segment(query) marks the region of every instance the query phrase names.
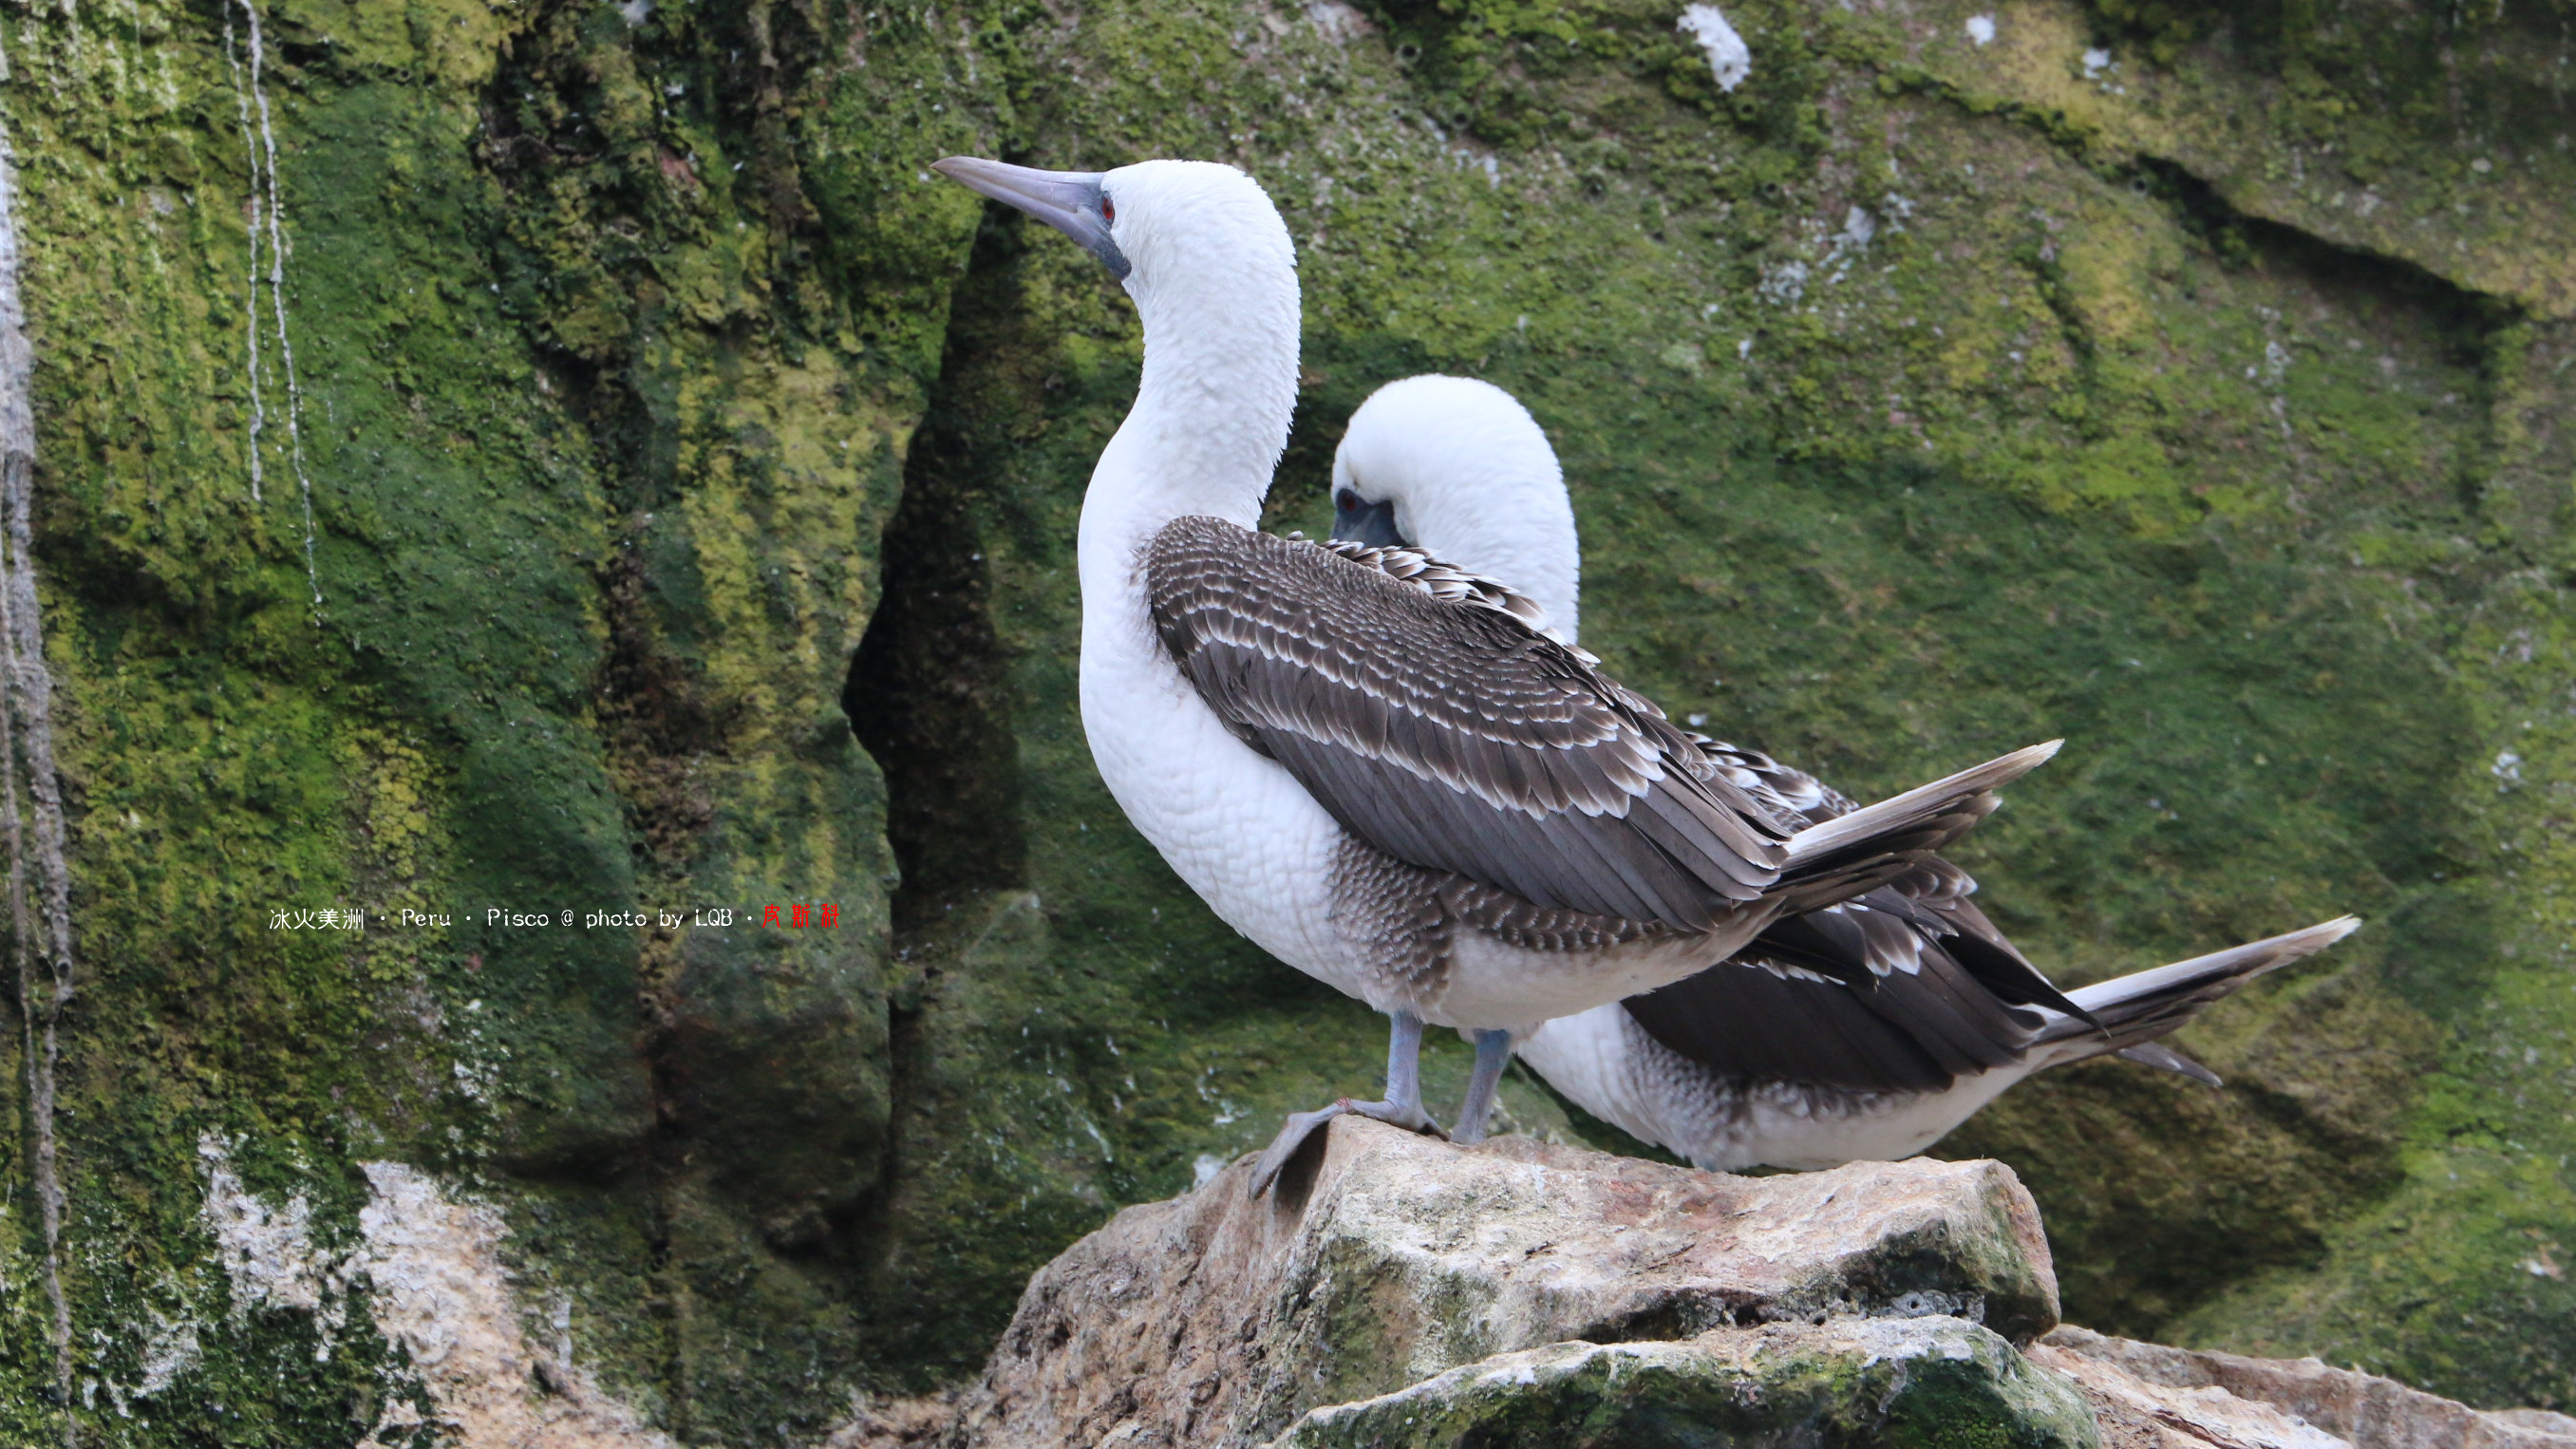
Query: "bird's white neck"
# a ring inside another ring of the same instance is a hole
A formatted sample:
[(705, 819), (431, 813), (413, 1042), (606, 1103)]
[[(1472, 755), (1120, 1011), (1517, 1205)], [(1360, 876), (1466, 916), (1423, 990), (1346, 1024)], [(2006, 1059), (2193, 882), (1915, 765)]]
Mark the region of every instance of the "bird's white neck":
[(1133, 825), (1222, 919), (1275, 956), (1319, 975), (1338, 963), (1326, 866), (1341, 827), (1284, 769), (1238, 740), (1177, 667), (1153, 628), (1139, 551), (1165, 524), (1184, 516), (1215, 516), (1252, 529), (1286, 438), (1296, 390), (1299, 312), (1295, 278), (1282, 228), (1268, 270), (1237, 265), (1232, 287), (1154, 292), (1128, 279), (1144, 323), (1145, 359), (1136, 402), (1096, 465), (1084, 502), (1078, 539), (1083, 617), (1078, 689), (1085, 735), (1102, 780)]
[(1129, 415), (1102, 455), (1082, 504), (1082, 584), (1087, 595), (1111, 580), (1096, 567), (1130, 567), (1136, 548), (1174, 518), (1202, 513), (1250, 528), (1261, 522), (1263, 497), (1288, 439), (1288, 416), (1296, 409), (1297, 275), (1283, 253), (1266, 265), (1243, 269), (1218, 284), (1129, 286), (1144, 324), (1144, 368)]

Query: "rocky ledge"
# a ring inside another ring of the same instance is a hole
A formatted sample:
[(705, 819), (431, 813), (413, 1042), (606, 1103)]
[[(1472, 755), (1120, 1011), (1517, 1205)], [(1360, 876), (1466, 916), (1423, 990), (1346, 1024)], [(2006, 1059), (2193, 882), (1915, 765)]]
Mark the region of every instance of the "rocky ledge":
[(2526, 1411), (2494, 1415), (2315, 1361), (2257, 1360), (2119, 1340), (2058, 1324), (2057, 1284), (2035, 1204), (2009, 1170), (1994, 1162), (1858, 1164), (1825, 1173), (1757, 1178), (1710, 1174), (1514, 1137), (1467, 1149), (1347, 1118), (1263, 1200), (1249, 1197), (1242, 1162), (1180, 1199), (1126, 1209), (1034, 1276), (979, 1385), (951, 1400), (882, 1406), (834, 1436), (836, 1449), (938, 1444), (954, 1449), (1271, 1445), (1275, 1449), (1888, 1443), (2014, 1449), (2101, 1445), (2117, 1449), (2576, 1449), (2576, 1420)]

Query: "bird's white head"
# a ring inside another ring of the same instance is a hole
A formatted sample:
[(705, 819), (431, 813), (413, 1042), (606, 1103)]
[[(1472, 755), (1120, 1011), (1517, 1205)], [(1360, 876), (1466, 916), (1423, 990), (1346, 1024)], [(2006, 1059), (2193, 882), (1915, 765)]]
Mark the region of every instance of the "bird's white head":
[(1095, 477), (1095, 490), (1118, 464), (1144, 489), (1195, 489), (1198, 501), (1158, 499), (1148, 513), (1170, 506), (1252, 522), (1286, 439), (1296, 391), (1300, 304), (1293, 245), (1282, 218), (1260, 186), (1237, 168), (1218, 163), (1158, 159), (1099, 173), (1052, 172), (970, 157), (950, 157), (934, 164), (943, 175), (1059, 229), (1101, 261), (1134, 298), (1144, 328), (1145, 358), (1136, 407)]
[(1510, 393), (1483, 381), (1434, 374), (1407, 378), (1381, 387), (1353, 414), (1333, 464), (1334, 536), (1382, 546), (1403, 543), (1442, 561), (1499, 580), (1541, 605), (1555, 631), (1570, 642), (1577, 636), (1581, 549), (1558, 459), (1541, 427)]

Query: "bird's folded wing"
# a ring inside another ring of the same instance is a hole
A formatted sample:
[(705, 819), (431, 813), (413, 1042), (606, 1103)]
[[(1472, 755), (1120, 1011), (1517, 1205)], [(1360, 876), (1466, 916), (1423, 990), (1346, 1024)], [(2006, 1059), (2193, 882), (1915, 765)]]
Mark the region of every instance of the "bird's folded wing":
[[(1664, 1045), (1720, 1074), (1859, 1091), (1940, 1091), (1963, 1075), (2019, 1062), (2045, 1023), (2043, 1015), (2001, 1001), (1945, 949), (1951, 939), (1918, 930), (1886, 912), (1847, 908), (1813, 914), (1767, 932), (1738, 955), (1693, 977), (1622, 1003), (1643, 1029)], [(1862, 899), (1875, 902), (1887, 894), (1883, 888)], [(1855, 968), (1867, 984), (1853, 984)]]
[[(2020, 1061), (2047, 1020), (2016, 1006), (2038, 1005), (2082, 1015), (1972, 903), (1975, 879), (1950, 861), (1927, 853), (1880, 887), (1845, 906), (1776, 921), (1744, 952), (1694, 977), (1625, 1003), (1642, 1027), (1668, 1047), (1719, 1072), (1855, 1090), (1942, 1090), (1962, 1075)], [(1693, 736), (1708, 766), (1812, 826), (1858, 809), (1851, 797), (1759, 750)]]
[(1398, 550), (1340, 549), (1253, 532), (1215, 518), (1185, 517), (1161, 528), (1140, 551), (1153, 625), (1187, 680), (1236, 735), (1283, 765), (1349, 831), (1391, 856), (1503, 889), (1532, 903), (1694, 931), (1708, 929), (1735, 903), (1757, 898), (1778, 879), (1782, 842), (1795, 826), (1698, 761), (1695, 747), (1652, 706), (1600, 674), (1589, 656), (1537, 633), (1509, 590)]
[[(2089, 1021), (1988, 919), (1970, 898), (1978, 887), (1974, 879), (1956, 864), (1927, 852), (1861, 901), (1879, 913), (1868, 925), (1876, 930), (1880, 955), (1865, 962), (1876, 975), (1886, 975), (1885, 962), (1907, 954), (1903, 946), (1887, 949), (1888, 927), (1903, 921), (1907, 936), (1943, 937), (1949, 960), (2009, 1004), (2043, 1006)], [(1776, 810), (1791, 810), (1807, 826), (1852, 814), (1858, 803), (1815, 777), (1757, 750), (1693, 734), (1693, 740), (1710, 767), (1741, 784)], [(1820, 966), (1821, 974), (1859, 982), (1848, 969)], [(1795, 923), (1783, 921), (1774, 933), (1796, 933)], [(1862, 958), (1845, 953), (1844, 965), (1859, 964)], [(1849, 929), (1849, 922), (1827, 929)]]
[(1857, 810), (1860, 804), (1811, 775), (1784, 764), (1764, 752), (1692, 733), (1690, 737), (1707, 765), (1776, 809), (1794, 815), (1802, 827), (1819, 824)]

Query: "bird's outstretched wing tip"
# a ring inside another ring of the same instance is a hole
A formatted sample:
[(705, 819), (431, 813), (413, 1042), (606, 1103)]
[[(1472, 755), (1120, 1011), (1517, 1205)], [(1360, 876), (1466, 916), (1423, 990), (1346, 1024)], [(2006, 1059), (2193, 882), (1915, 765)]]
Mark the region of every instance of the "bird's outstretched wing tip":
[(2059, 753), (2065, 743), (2064, 738), (2057, 738), (2019, 749), (1999, 758), (1992, 763), (1994, 767), (2010, 771), (2014, 777), (2049, 761)]
[(2066, 742), (2060, 737), (2012, 751), (1949, 777), (1953, 781), (1979, 780), (1987, 789), (1999, 789), (2054, 758)]
[(2320, 953), (2349, 936), (2363, 924), (2359, 917), (2345, 914), (2311, 926), (2250, 943), (2199, 959), (2207, 961), (2230, 955), (2262, 963), (2247, 975), (2247, 979), (2267, 973), (2273, 969)]

